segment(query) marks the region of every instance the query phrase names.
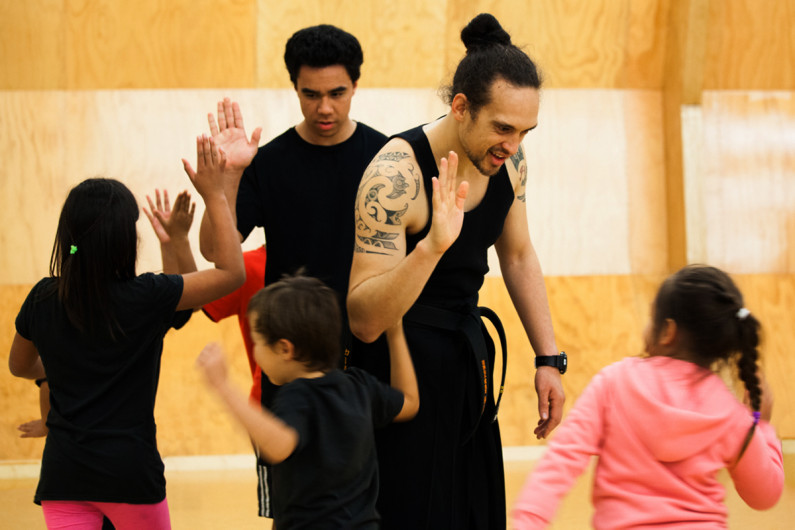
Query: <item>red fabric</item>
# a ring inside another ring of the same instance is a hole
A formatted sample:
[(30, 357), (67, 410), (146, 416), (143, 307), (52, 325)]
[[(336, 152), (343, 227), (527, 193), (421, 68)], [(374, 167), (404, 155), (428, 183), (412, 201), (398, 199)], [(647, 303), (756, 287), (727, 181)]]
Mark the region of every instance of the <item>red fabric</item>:
[(231, 316), (237, 315), (240, 328), (247, 355), (253, 382), (249, 398), (260, 404), (261, 394), (261, 370), (253, 357), (253, 346), (247, 316), (248, 301), (257, 292), (263, 288), (266, 259), (266, 250), (263, 246), (243, 253), (246, 270), (246, 281), (240, 288), (228, 295), (203, 306), (203, 311), (212, 321), (217, 322)]

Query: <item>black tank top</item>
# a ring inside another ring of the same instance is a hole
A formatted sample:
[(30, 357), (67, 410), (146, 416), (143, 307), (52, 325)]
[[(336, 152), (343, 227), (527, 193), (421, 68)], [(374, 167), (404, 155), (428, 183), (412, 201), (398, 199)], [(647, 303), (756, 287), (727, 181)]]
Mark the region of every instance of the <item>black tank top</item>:
[[(502, 167), (497, 174), (490, 178), (485, 195), (479, 205), (465, 214), (461, 233), (453, 244), (444, 254), (425, 286), (417, 301), (418, 303), (467, 312), (477, 305), (478, 293), (488, 269), (488, 248), (494, 244), (502, 233), (504, 221), (516, 197), (506, 168)], [(423, 178), (429, 214), (427, 225), (416, 234), (406, 234), (407, 253), (411, 252), (420, 240), (426, 236), (431, 226), (432, 198), (432, 177), (438, 176), (438, 168), (429, 142), (421, 126), (395, 135), (409, 142), (413, 150)]]

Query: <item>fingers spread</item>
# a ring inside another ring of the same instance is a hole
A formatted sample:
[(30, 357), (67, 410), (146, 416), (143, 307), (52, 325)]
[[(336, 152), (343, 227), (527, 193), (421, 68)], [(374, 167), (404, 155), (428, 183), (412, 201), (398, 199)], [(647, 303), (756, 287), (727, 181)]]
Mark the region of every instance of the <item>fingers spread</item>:
[(236, 128), (244, 129), (243, 119), (242, 114), (240, 110), (239, 105), (236, 101), (232, 105), (233, 114), (234, 120), (234, 124)]
[(219, 134), (219, 130), (214, 116), (212, 113), (208, 113), (208, 122), (210, 130), (211, 136), (215, 136)]
[(224, 122), (225, 124), (222, 128), (222, 130), (231, 127), (235, 125), (234, 105), (228, 97), (223, 99)]
[(219, 101), (217, 106), (218, 124), (220, 131), (224, 131), (227, 127), (226, 114), (225, 116), (224, 106), (227, 100), (228, 99), (222, 100), (224, 101)]

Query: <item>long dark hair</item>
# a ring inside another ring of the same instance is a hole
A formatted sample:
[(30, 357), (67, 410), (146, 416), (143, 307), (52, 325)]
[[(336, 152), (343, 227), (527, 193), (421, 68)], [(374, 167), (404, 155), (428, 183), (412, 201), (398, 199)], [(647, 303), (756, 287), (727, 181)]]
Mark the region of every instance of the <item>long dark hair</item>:
[(711, 365), (717, 361), (735, 362), (739, 377), (748, 391), (751, 408), (759, 412), (761, 399), (761, 388), (757, 374), (758, 348), (760, 340), (760, 323), (744, 306), (743, 296), (733, 280), (723, 271), (714, 267), (702, 265), (688, 265), (665, 280), (659, 290), (654, 303), (653, 331), (656, 336), (666, 319), (672, 319), (683, 333), (684, 344), (702, 365)]
[(500, 77), (515, 87), (540, 88), (542, 82), (541, 77), (535, 64), (526, 53), (512, 43), (511, 38), (493, 15), (485, 13), (474, 17), (461, 32), (461, 40), (465, 44), (467, 52), (456, 68), (452, 85), (442, 90), (442, 96), (447, 104), (451, 104), (455, 95), (460, 93), (465, 95), (470, 105), (470, 112), (476, 114), (479, 109), (490, 102), (492, 83)]
[(69, 193), (62, 208), (50, 261), (50, 275), (57, 280), (57, 294), (67, 313), (70, 322), (82, 333), (114, 338), (121, 332), (111, 306), (110, 289), (112, 282), (134, 278), (138, 243), (136, 224), (139, 214), (136, 200), (128, 188), (117, 180), (102, 178), (90, 178), (75, 186)]

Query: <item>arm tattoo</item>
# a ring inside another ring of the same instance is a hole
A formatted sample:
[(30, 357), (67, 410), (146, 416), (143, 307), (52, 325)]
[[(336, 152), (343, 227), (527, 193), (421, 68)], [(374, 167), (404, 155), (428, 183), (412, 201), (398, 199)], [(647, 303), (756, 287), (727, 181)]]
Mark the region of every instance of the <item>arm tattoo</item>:
[[(356, 229), (355, 252), (379, 253), (384, 254), (398, 250), (395, 241), (400, 234), (389, 227), (402, 225), (401, 217), (408, 211), (409, 201), (417, 197), (419, 185), (419, 176), (415, 173), (413, 164), (403, 161), (411, 155), (400, 152), (389, 152), (379, 155), (367, 170), (362, 180), (357, 197), (355, 211)], [(415, 188), (413, 197), (408, 198), (409, 189), (413, 183)]]
[(510, 158), (519, 174), (519, 193), (516, 198), (524, 203), (526, 200), (527, 165), (524, 155), (523, 148), (520, 147), (516, 154)]

